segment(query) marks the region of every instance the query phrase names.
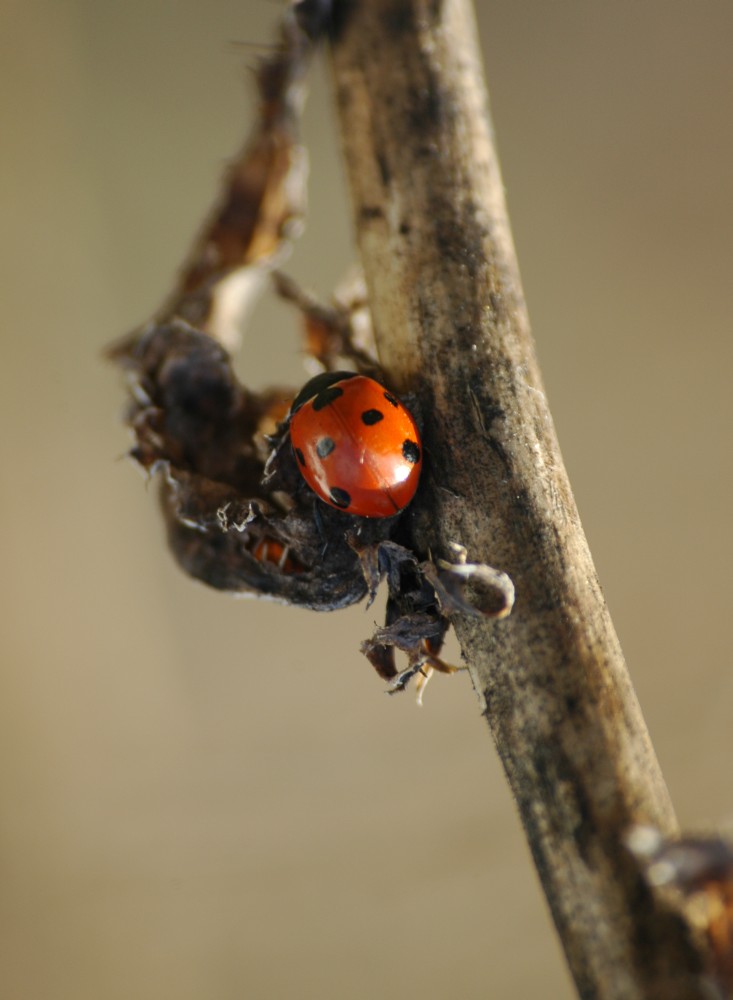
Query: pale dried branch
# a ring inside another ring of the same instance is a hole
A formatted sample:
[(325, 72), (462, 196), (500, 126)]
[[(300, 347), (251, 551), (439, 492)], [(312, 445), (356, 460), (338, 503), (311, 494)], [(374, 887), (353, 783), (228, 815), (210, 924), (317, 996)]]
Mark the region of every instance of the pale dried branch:
[(418, 549), (448, 559), (452, 542), (466, 546), (470, 560), (483, 561), (509, 573), (517, 592), (513, 614), (499, 622), (457, 614), (453, 621), (517, 804), (566, 955), (581, 996), (611, 998), (687, 998), (707, 995), (700, 975), (704, 958), (683, 915), (649, 888), (623, 839), (635, 824), (651, 824), (668, 835), (675, 832), (675, 817), (595, 572), (561, 458), (534, 351), (503, 196), (469, 0), (346, 0), (339, 4), (333, 47), (333, 76), (357, 233), (381, 359), (395, 387), (416, 393), (428, 418), (423, 436), (430, 459), (430, 512), (414, 528)]

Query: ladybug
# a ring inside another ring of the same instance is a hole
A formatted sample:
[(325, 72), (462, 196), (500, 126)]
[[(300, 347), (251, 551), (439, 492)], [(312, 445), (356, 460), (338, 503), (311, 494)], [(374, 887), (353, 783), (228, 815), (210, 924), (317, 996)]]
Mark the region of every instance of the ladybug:
[(400, 512), (410, 503), (416, 491), (420, 475), (422, 456), (420, 436), (412, 415), (396, 397), (373, 379), (350, 372), (322, 373), (310, 380), (296, 396), (291, 407), (289, 422), (291, 445), (301, 473), (307, 484), (326, 503), (349, 514), (370, 518), (390, 517)]
[(278, 540), (263, 536), (252, 549), (252, 554), (258, 562), (277, 568), (286, 574), (290, 574), (303, 572), (303, 567), (295, 559), (290, 556), (287, 548)]

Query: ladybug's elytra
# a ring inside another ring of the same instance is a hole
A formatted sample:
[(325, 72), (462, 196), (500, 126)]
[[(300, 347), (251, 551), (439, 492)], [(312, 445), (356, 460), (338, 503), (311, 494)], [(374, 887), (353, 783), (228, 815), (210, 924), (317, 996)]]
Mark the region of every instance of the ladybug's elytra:
[(306, 482), (323, 501), (346, 513), (371, 518), (393, 516), (409, 504), (417, 490), (422, 460), (420, 436), (413, 417), (398, 399), (373, 379), (350, 372), (333, 372), (319, 375), (308, 381), (292, 403), (289, 427), (292, 447), (300, 470)]

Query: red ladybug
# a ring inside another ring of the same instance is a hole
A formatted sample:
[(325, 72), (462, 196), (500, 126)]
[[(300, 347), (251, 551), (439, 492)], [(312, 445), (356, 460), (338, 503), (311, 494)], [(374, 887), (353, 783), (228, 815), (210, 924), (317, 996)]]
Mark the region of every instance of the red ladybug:
[(292, 447), (304, 480), (323, 501), (347, 513), (372, 518), (393, 516), (407, 506), (415, 494), (419, 479), (422, 459), (420, 437), (413, 417), (398, 399), (373, 379), (350, 372), (323, 373), (309, 380), (292, 403), (289, 427)]
[(303, 567), (293, 558), (289, 555), (288, 550), (282, 543), (275, 539), (264, 537), (257, 542), (251, 553), (258, 562), (276, 567), (286, 574), (295, 574), (303, 572)]

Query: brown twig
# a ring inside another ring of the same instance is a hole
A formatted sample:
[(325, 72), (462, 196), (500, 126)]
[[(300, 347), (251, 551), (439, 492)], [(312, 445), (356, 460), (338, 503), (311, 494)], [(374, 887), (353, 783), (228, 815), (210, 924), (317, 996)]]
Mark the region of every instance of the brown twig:
[(498, 624), (456, 615), (455, 627), (518, 806), (528, 839), (578, 990), (586, 998), (685, 998), (705, 995), (700, 977), (703, 959), (682, 915), (645, 885), (636, 862), (623, 845), (625, 832), (635, 824), (651, 824), (668, 835), (676, 830), (672, 807), (599, 585), (562, 462), (531, 339), (492, 138), (469, 0), (342, 0), (333, 46), (334, 82), (358, 236), (382, 362), (395, 386), (416, 392), (429, 416), (424, 443), (430, 459), (432, 517), (416, 528), (419, 548), (446, 557), (450, 542), (465, 544), (471, 558), (490, 563), (510, 573), (518, 594), (513, 615)]

